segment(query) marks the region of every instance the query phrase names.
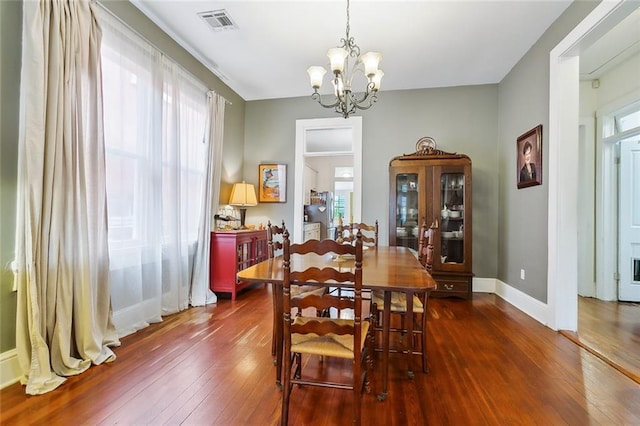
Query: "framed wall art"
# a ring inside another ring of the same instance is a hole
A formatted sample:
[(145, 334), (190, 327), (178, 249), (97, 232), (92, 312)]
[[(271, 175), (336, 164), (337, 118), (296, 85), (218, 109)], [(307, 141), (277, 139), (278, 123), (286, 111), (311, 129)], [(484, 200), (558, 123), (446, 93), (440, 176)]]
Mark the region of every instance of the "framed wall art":
[(517, 138), (516, 149), (517, 147), (517, 185), (518, 189), (524, 188), (537, 185), (541, 185), (542, 181), (542, 125), (540, 124)]
[(259, 202), (270, 203), (286, 203), (286, 164), (259, 164)]

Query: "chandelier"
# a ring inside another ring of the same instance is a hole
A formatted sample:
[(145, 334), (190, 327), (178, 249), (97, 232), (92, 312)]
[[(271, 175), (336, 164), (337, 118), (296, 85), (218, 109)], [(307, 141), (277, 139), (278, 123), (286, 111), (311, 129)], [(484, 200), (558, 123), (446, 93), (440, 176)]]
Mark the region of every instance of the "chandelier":
[[(323, 103), (322, 98), (319, 92), (326, 69), (320, 66), (312, 66), (307, 69), (314, 92), (310, 97), (317, 101), (323, 108), (333, 108), (346, 119), (358, 109), (363, 110), (369, 109), (377, 100), (377, 94), (380, 87), (381, 80), (384, 73), (377, 68), (382, 56), (379, 52), (370, 52), (360, 55), (360, 48), (355, 42), (354, 38), (350, 36), (349, 11), (349, 0), (347, 0), (346, 13), (347, 17), (346, 26), (346, 36), (339, 41), (343, 43), (339, 47), (331, 48), (326, 52), (330, 60), (330, 67), (334, 75), (333, 82), (335, 100), (331, 103)], [(356, 93), (352, 92), (352, 78), (361, 71), (367, 82), (364, 92)]]

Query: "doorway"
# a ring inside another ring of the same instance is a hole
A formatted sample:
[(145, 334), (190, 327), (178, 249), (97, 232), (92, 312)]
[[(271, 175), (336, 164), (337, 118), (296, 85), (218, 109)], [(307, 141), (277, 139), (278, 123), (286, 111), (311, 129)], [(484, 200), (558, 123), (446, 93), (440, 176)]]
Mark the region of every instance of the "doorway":
[[(579, 151), (579, 92), (577, 82), (579, 74), (579, 54), (638, 8), (637, 2), (629, 0), (616, 2), (602, 2), (563, 40), (551, 51), (550, 58), (549, 178), (549, 203), (548, 214), (549, 220), (548, 302), (548, 323), (551, 328), (573, 331), (577, 331), (578, 315), (577, 295), (578, 291), (578, 231), (575, 219), (578, 203), (578, 184), (577, 180), (579, 165), (575, 153)], [(611, 205), (604, 199), (609, 196), (608, 192), (597, 191), (596, 212), (599, 221), (615, 223), (616, 218), (611, 216), (603, 206)], [(615, 271), (616, 254), (609, 251), (597, 255), (598, 264), (605, 265), (599, 270), (607, 274), (607, 264)], [(604, 240), (603, 247), (612, 247), (611, 242)], [(615, 234), (608, 233), (604, 237), (617, 239)], [(598, 243), (602, 241), (599, 234)]]
[[(639, 224), (640, 220), (640, 174), (640, 133), (625, 138), (619, 142), (620, 149), (619, 210), (619, 238), (618, 269), (618, 301), (640, 302), (640, 228)], [(637, 113), (640, 122), (640, 109)]]
[(309, 189), (305, 182), (305, 167), (307, 158), (324, 159), (334, 158), (340, 156), (351, 156), (353, 171), (353, 194), (351, 206), (353, 219), (358, 222), (361, 218), (362, 200), (362, 117), (353, 116), (347, 119), (339, 117), (333, 118), (296, 120), (295, 167), (294, 194), (294, 208), (293, 241), (297, 243), (302, 242), (304, 238), (304, 215), (305, 191)]
[[(578, 232), (571, 222), (575, 217), (579, 204), (574, 194), (579, 193), (578, 183), (573, 176), (580, 176), (579, 162), (574, 153), (579, 152), (580, 130), (578, 118), (580, 107), (577, 86), (581, 53), (639, 8), (637, 2), (624, 0), (616, 2), (601, 2), (550, 54), (550, 117), (549, 130), (550, 162), (549, 175), (549, 254), (548, 291), (549, 325), (613, 365), (621, 366), (624, 362), (616, 359), (615, 347), (623, 348), (617, 344), (605, 344), (606, 351), (600, 352), (597, 342), (607, 342), (604, 337), (616, 339), (625, 329), (620, 326), (620, 312), (629, 307), (616, 301), (615, 278), (618, 267), (618, 212), (618, 172), (615, 166), (615, 144), (605, 142), (598, 136), (595, 213), (596, 220), (595, 229), (596, 252), (594, 258), (595, 275), (598, 282), (596, 297), (610, 302), (578, 297), (578, 275), (574, 272), (579, 264)], [(589, 324), (590, 312), (585, 310), (586, 302), (599, 302), (597, 306), (605, 306), (614, 308), (616, 313), (600, 316)], [(638, 369), (640, 364), (637, 359), (631, 361), (627, 370)], [(582, 312), (579, 320), (578, 298)], [(605, 334), (597, 334), (606, 325)], [(637, 320), (630, 328), (637, 328)], [(597, 337), (589, 341), (590, 335)]]

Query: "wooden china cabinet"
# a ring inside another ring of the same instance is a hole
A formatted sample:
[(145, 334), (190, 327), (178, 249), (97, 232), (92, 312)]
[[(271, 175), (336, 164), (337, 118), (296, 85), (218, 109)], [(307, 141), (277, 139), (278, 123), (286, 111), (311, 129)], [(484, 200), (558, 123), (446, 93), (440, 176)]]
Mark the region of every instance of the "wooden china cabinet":
[(405, 246), (418, 250), (418, 238), (420, 226), (424, 221), (428, 226), (433, 225), (433, 258), (432, 275), (438, 284), (437, 290), (431, 292), (433, 296), (453, 296), (469, 299), (472, 294), (472, 194), (471, 161), (465, 154), (450, 153), (435, 149), (435, 146), (426, 146), (411, 154), (394, 157), (390, 163), (390, 216), (389, 224), (390, 246)]

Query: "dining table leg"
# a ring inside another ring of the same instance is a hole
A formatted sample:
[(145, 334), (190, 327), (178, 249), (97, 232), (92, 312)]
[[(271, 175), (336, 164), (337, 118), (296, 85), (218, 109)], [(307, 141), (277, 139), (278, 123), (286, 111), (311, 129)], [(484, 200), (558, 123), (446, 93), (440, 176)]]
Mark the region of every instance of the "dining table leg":
[(390, 318), (391, 302), (391, 291), (384, 291), (384, 299), (383, 322), (383, 330), (382, 334), (383, 340), (383, 349), (382, 353), (383, 357), (383, 388), (381, 393), (377, 397), (378, 400), (383, 401), (387, 398), (388, 392), (389, 349)]

